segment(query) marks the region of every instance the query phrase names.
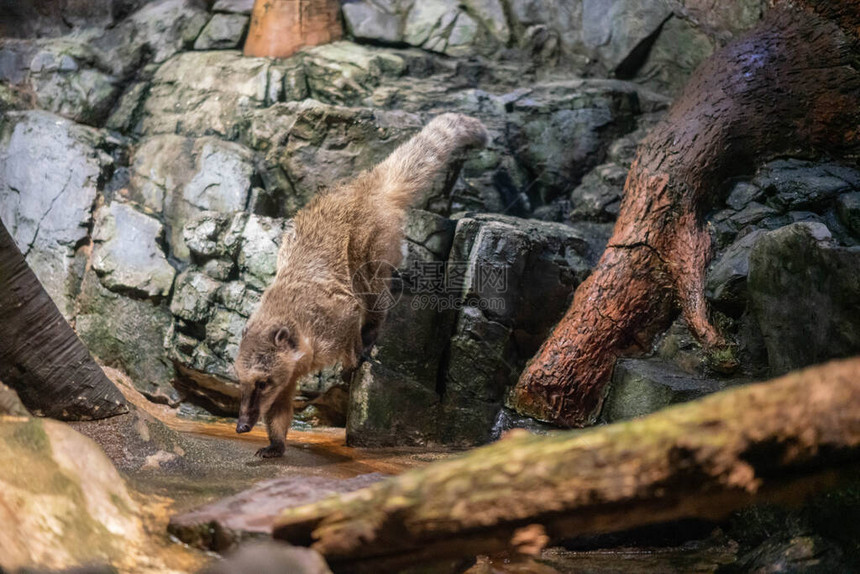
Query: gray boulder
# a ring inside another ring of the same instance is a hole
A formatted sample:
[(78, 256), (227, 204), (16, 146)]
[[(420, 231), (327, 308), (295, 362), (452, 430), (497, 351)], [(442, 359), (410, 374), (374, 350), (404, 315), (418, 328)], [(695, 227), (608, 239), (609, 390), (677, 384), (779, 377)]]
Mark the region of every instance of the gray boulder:
[(183, 272), (177, 277), (176, 284), (169, 311), (176, 317), (191, 324), (205, 324), (210, 318), (221, 284), (195, 268), (191, 267)]
[(463, 3), (468, 9), (469, 13), (473, 15), (490, 33), (502, 46), (507, 45), (511, 37), (511, 33), (506, 14), (504, 3), (500, 0), (467, 0)]
[(451, 55), (464, 55), (475, 52), (475, 45), (479, 30), (478, 23), (468, 14), (460, 9), (459, 3), (453, 0), (433, 0), (426, 2), (416, 2), (409, 11), (404, 24), (403, 40), (410, 45), (423, 47), (426, 49)]
[(150, 86), (149, 82), (143, 81), (131, 83), (119, 98), (111, 113), (108, 117), (105, 123), (106, 128), (125, 133), (139, 132), (140, 124), (143, 112), (143, 106)]
[(796, 223), (766, 234), (758, 240), (750, 255), (748, 287), (750, 304), (757, 319), (767, 348), (769, 365), (773, 374), (778, 374), (833, 358), (849, 356), (860, 352), (860, 270), (860, 247), (840, 247), (832, 242), (831, 232), (822, 223)]
[(712, 55), (718, 44), (713, 37), (687, 19), (672, 16), (661, 25), (659, 34), (648, 52), (648, 56), (635, 73), (634, 80), (659, 92), (674, 96), (678, 95), (686, 84), (689, 77), (704, 61)]
[(211, 51), (207, 52), (185, 52), (177, 55), (162, 65), (155, 74), (149, 95), (144, 106), (142, 129), (143, 135), (176, 134), (191, 136), (215, 135), (228, 139), (235, 139), (244, 113), (279, 100), (282, 96), (283, 73), (272, 60), (263, 58), (246, 58), (238, 51)]
[(610, 387), (601, 415), (602, 419), (609, 423), (625, 420), (649, 414), (672, 404), (689, 401), (725, 388), (725, 382), (692, 375), (664, 362), (654, 359), (623, 359), (616, 362)]
[(157, 64), (162, 63), (181, 51), (190, 48), (210, 18), (204, 2), (198, 0), (152, 0), (143, 3), (141, 7), (116, 26), (107, 30), (95, 43), (100, 49), (109, 54), (112, 73), (124, 76), (129, 74), (145, 60)]
[(0, 62), (7, 62), (0, 66), (0, 80), (32, 93), (36, 106), (82, 123), (98, 125), (104, 122), (120, 93), (121, 79), (109, 71), (108, 56), (92, 45), (96, 31), (86, 31), (79, 35), (33, 41), (10, 41), (0, 47)]
[(490, 52), (506, 44), (510, 37), (510, 31), (501, 2), (497, 0), (472, 0), (465, 3), (468, 10), (464, 10), (460, 3), (452, 0), (430, 0), (422, 2), (403, 0), (388, 0), (382, 1), (360, 0), (344, 4), (343, 13), (348, 32), (356, 39), (395, 44), (403, 43), (454, 56), (459, 56)]
[(618, 216), (625, 181), (627, 177), (628, 169), (613, 163), (597, 166), (585, 176), (579, 186), (570, 193), (570, 218), (574, 221), (584, 220), (591, 221), (614, 221)]
[(186, 222), (194, 216), (205, 211), (232, 213), (244, 210), (248, 202), (254, 170), (253, 153), (238, 143), (226, 142), (214, 137), (193, 139), (170, 135), (145, 139), (134, 152), (130, 172), (129, 194), (132, 199), (147, 208), (162, 215), (168, 227), (168, 244), (172, 255), (183, 261), (189, 261), (190, 253), (184, 241), (183, 228)]
[[(559, 50), (565, 55), (569, 57), (582, 51), (583, 35), (583, 2), (562, 0), (509, 0), (510, 25), (518, 40), (519, 45), (525, 48), (542, 48), (536, 53), (545, 56)], [(538, 44), (533, 43), (538, 38)]]
[(346, 431), (348, 445), (360, 447), (378, 447), (396, 445), (422, 446), (434, 443), (439, 435), (438, 409), (441, 398), (435, 391), (408, 377), (375, 361), (368, 361), (362, 365), (351, 381)]
[(506, 135), (513, 148), (512, 152), (533, 181), (530, 192), (544, 202), (571, 192), (574, 186), (589, 170), (602, 161), (612, 140), (635, 129), (634, 116), (640, 112), (640, 100), (635, 85), (611, 80), (572, 80), (540, 84), (508, 104), (512, 112), (506, 116)]
[(243, 279), (250, 285), (261, 291), (271, 283), (277, 271), (277, 255), (282, 237), (292, 225), (288, 220), (250, 215), (247, 220), (241, 234), (241, 243), (238, 253), (237, 262)]
[(860, 172), (838, 164), (818, 163), (795, 159), (786, 159), (771, 162), (758, 171), (751, 183), (765, 192), (767, 205), (780, 211), (791, 210), (817, 210), (830, 203), (840, 194), (860, 189)]
[(837, 212), (840, 220), (856, 238), (860, 238), (860, 192), (853, 192), (841, 195), (837, 201)]
[(792, 223), (803, 222), (825, 223), (839, 243), (852, 245), (857, 242), (851, 235), (857, 236), (846, 218), (848, 213), (842, 203), (842, 197), (848, 197), (860, 188), (860, 171), (846, 165), (824, 162), (818, 163), (792, 158), (772, 161), (762, 166), (751, 180), (735, 183), (726, 200), (726, 209), (720, 210), (711, 217), (711, 223), (715, 233), (718, 247), (723, 248), (731, 244), (738, 235), (745, 235), (756, 229), (774, 230)]
[(733, 209), (738, 211), (742, 210), (749, 204), (754, 201), (760, 202), (764, 195), (764, 191), (758, 186), (748, 182), (738, 182), (732, 189), (725, 203)]
[(616, 0), (608, 3), (602, 0), (582, 0), (582, 40), (585, 47), (593, 54), (610, 70), (615, 70), (622, 65), (634, 49), (645, 40), (655, 34), (672, 13), (672, 3), (668, 0), (648, 0), (644, 2), (633, 0)]
[(92, 257), (92, 267), (105, 287), (114, 291), (139, 295), (151, 298), (163, 298), (169, 294), (176, 272), (168, 262), (158, 242), (163, 237), (163, 227), (157, 220), (134, 209), (130, 204), (115, 201), (109, 205), (100, 207), (95, 214), (95, 224), (93, 234), (94, 247)]
[(232, 49), (240, 47), (241, 42), (248, 27), (248, 17), (240, 14), (215, 14), (204, 28), (194, 43), (194, 50), (207, 50)]
[(216, 0), (212, 8), (213, 12), (220, 12), (250, 15), (252, 11), (254, 3), (254, 0)]
[(0, 132), (0, 217), (16, 241), (31, 267), (65, 317), (71, 318), (74, 312), (73, 298), (81, 279), (84, 260), (76, 256), (76, 247), (87, 238), (92, 218), (91, 210), (103, 179), (112, 165), (111, 157), (99, 150), (105, 143), (99, 132), (43, 111), (7, 113)]
[(422, 127), (423, 122), (415, 115), (397, 111), (386, 111), (325, 105), (311, 99), (303, 102), (280, 104), (253, 113), (242, 139), (250, 146), (264, 154), (263, 175), (265, 185), (272, 195), (279, 198), (285, 215), (292, 215), (322, 188), (330, 188), (341, 180), (351, 178), (364, 169), (372, 168)]
[(408, 3), (395, 0), (384, 2), (374, 2), (367, 0), (343, 3), (342, 12), (348, 33), (355, 39), (394, 43), (401, 42), (403, 38), (402, 31), (405, 19), (405, 7)]
[[(281, 237), (290, 225), (289, 221), (239, 213), (232, 215), (214, 212), (202, 212), (190, 219), (183, 232), (195, 264), (178, 276), (170, 307), (175, 323), (167, 338), (168, 356), (174, 361), (182, 376), (180, 384), (185, 391), (198, 397), (211, 411), (223, 414), (236, 414), (238, 407), (239, 392), (233, 365), (245, 323), (258, 304), (262, 290), (271, 282), (276, 271), (277, 255)], [(238, 278), (230, 279), (232, 272), (226, 275), (219, 273), (224, 268), (236, 271)]]
[(245, 543), (237, 550), (224, 559), (206, 568), (201, 574), (277, 574), (285, 572), (292, 574), (332, 574), (324, 558), (315, 550), (272, 541), (266, 542), (258, 542)]
[(122, 369), (129, 375), (134, 386), (150, 400), (176, 406), (182, 398), (172, 384), (175, 376), (174, 368), (167, 356), (164, 346), (173, 321), (165, 301), (158, 302), (130, 297), (111, 291), (103, 286), (94, 272), (88, 272), (85, 276), (77, 302), (76, 331), (91, 352), (104, 364)]
[(712, 264), (709, 269), (706, 282), (706, 295), (711, 303), (721, 310), (733, 315), (737, 315), (745, 309), (747, 301), (747, 279), (749, 272), (749, 262), (750, 254), (758, 241), (767, 233), (763, 230), (754, 230), (730, 246)]
[[(400, 271), (404, 290), (395, 297), (370, 363), (363, 366), (352, 382), (346, 435), (350, 444), (366, 446), (438, 443), (472, 445), (488, 441), (505, 396), (526, 359), (534, 352), (566, 308), (573, 290), (588, 274), (607, 241), (610, 226), (570, 226), (485, 214), (459, 218), (452, 236), (445, 218), (415, 211), (410, 217), (407, 257)], [(435, 228), (441, 245), (451, 248), (431, 251), (422, 231)]]
[(375, 88), (384, 82), (401, 76), (407, 71), (407, 63), (405, 59), (393, 51), (359, 45), (349, 42), (342, 41), (317, 46), (303, 50), (296, 58), (301, 64), (309, 92), (309, 96), (322, 102), (330, 104), (353, 105), (357, 104)]

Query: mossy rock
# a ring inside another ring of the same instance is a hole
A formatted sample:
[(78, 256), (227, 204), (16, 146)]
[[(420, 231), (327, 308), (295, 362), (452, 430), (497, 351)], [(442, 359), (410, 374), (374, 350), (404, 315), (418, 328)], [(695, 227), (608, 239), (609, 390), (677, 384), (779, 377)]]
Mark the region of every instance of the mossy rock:
[(110, 461), (97, 445), (65, 424), (51, 420), (20, 417), (0, 417), (0, 569), (14, 570), (23, 567), (62, 569), (85, 564), (106, 563), (118, 564), (134, 552), (130, 550), (143, 544), (144, 532), (137, 514), (137, 506), (128, 493), (123, 480)]

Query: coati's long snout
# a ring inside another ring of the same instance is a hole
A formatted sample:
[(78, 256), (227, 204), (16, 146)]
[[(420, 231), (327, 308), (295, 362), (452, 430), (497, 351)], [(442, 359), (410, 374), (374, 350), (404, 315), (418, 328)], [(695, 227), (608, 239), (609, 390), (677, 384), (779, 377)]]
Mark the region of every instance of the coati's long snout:
[(240, 404), (239, 414), (236, 427), (236, 432), (240, 434), (250, 432), (257, 423), (260, 415), (260, 391), (255, 387), (248, 393), (243, 392)]
[(256, 453), (263, 457), (280, 457), (285, 449), (285, 439), (292, 417), (292, 401), (299, 377), (339, 362), (347, 369), (356, 368), (360, 356), (371, 346), (386, 313), (377, 311), (376, 298), (383, 295), (387, 278), (375, 275), (359, 293), (353, 280), (369, 262), (381, 268), (397, 269), (402, 256), (403, 227), (407, 208), (414, 204), (452, 164), (462, 158), (462, 152), (485, 146), (489, 136), (481, 121), (459, 114), (445, 113), (431, 120), (423, 130), (397, 149), (382, 163), (310, 201), (294, 218), (294, 233), (285, 236), (279, 253), (275, 280), (264, 292), (261, 303), (248, 322), (235, 363), (242, 394), (237, 433), (249, 432), (261, 416), (266, 421), (270, 444)]

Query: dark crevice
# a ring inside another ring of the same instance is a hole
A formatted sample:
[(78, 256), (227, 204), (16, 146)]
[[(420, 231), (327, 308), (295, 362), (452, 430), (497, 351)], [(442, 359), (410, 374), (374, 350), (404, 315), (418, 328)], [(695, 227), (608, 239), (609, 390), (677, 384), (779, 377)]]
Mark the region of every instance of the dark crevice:
[(645, 63), (650, 53), (653, 46), (666, 23), (674, 17), (671, 13), (653, 32), (634, 47), (623, 61), (616, 66), (615, 71), (615, 77), (621, 79), (627, 80), (632, 79)]

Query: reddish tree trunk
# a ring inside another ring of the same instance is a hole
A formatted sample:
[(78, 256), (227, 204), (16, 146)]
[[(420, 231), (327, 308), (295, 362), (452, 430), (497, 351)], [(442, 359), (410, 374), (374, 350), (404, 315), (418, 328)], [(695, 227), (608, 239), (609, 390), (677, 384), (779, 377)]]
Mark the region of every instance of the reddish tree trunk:
[(244, 56), (286, 58), (303, 47), (327, 43), (340, 39), (342, 35), (342, 27), (339, 15), (340, 5), (338, 0), (256, 0), (252, 13), (248, 36), (244, 48)]
[(33, 273), (5, 226), (0, 221), (0, 380), (15, 390), (26, 407), (35, 414), (65, 420), (87, 420), (104, 418), (128, 412), (123, 395), (106, 376), (67, 322)]
[(668, 326), (679, 310), (717, 367), (732, 368), (734, 360), (730, 345), (709, 320), (704, 293), (705, 268), (710, 256), (711, 240), (703, 217), (719, 198), (720, 186), (729, 178), (751, 172), (758, 164), (779, 155), (837, 155), (856, 150), (860, 141), (860, 72), (857, 68), (860, 3), (856, 0), (833, 1), (780, 2), (751, 33), (714, 55), (694, 75), (666, 118), (641, 144), (625, 185), (625, 195), (613, 235), (592, 276), (577, 289), (571, 308), (525, 370), (511, 396), (511, 404), (520, 412), (568, 427), (591, 424), (598, 415), (615, 360), (624, 355), (649, 349), (654, 336)]

